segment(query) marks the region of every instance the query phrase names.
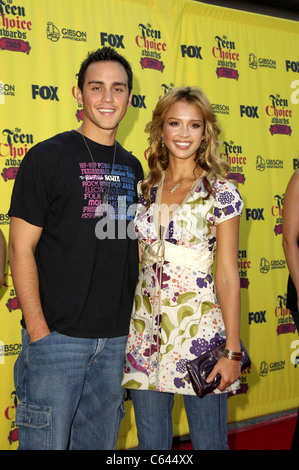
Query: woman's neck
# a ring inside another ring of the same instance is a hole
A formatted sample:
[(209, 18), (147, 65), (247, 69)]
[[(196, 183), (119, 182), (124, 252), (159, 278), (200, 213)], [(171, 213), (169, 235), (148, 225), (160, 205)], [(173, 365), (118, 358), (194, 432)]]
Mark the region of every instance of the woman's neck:
[(191, 164), (178, 164), (170, 163), (167, 168), (165, 173), (165, 177), (167, 181), (178, 182), (183, 180), (196, 179), (200, 176), (203, 171), (201, 167), (196, 164), (197, 163), (192, 162)]

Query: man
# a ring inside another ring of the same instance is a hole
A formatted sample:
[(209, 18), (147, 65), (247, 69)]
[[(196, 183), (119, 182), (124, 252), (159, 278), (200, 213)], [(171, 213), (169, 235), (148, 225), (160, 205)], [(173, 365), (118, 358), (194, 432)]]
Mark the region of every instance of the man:
[[(130, 207), (136, 202), (136, 184), (143, 176), (141, 164), (115, 140), (118, 126), (131, 102), (132, 90), (132, 72), (129, 63), (112, 48), (102, 48), (88, 56), (79, 70), (77, 101), (83, 105), (84, 116), (81, 128), (60, 134), (36, 145), (26, 154), (17, 174), (9, 213), (11, 217), (9, 252), (12, 276), (22, 311), (22, 351), (15, 364), (15, 384), (19, 402), (16, 419), (19, 430), (19, 449), (94, 449), (114, 449), (123, 412), (124, 391), (121, 387), (123, 360), (134, 291), (138, 273), (137, 242), (120, 229), (124, 211), (119, 210), (119, 201), (126, 203), (125, 224), (129, 224)], [(99, 211), (105, 201), (109, 203), (109, 218), (113, 217), (114, 230), (96, 227), (106, 218)]]

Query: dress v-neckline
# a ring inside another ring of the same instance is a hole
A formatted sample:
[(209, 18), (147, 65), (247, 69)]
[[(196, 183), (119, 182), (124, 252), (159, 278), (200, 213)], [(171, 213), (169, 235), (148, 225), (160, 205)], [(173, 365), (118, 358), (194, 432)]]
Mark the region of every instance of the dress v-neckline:
[[(190, 190), (186, 194), (185, 198), (183, 200), (180, 204), (172, 204), (177, 206), (170, 214), (169, 212), (168, 222), (167, 226), (161, 225), (161, 213), (160, 209), (161, 203), (162, 193), (165, 176), (166, 171), (163, 171), (161, 179), (157, 186), (157, 190), (154, 208), (154, 224), (157, 230), (158, 238), (161, 239), (161, 227), (163, 227), (163, 234), (167, 233), (167, 230), (173, 218), (174, 214), (178, 212), (183, 206), (193, 195), (195, 190), (199, 183), (203, 178), (207, 172), (203, 171), (201, 174), (194, 182)], [(170, 207), (172, 206), (167, 206)]]

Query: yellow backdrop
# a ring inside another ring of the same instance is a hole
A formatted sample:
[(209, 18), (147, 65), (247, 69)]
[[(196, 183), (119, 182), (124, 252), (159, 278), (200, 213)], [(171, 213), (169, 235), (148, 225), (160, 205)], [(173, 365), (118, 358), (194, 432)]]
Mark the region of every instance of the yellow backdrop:
[[(81, 62), (90, 51), (105, 45), (113, 46), (131, 62), (134, 70), (133, 103), (120, 127), (118, 140), (138, 157), (147, 171), (145, 155), (148, 139), (143, 130), (159, 97), (175, 86), (194, 85), (202, 87), (213, 104), (222, 132), (219, 154), (231, 164), (231, 178), (238, 182), (245, 206), (241, 222), (239, 261), (242, 303), (242, 338), (251, 353), (252, 365), (241, 377), (241, 393), (229, 399), (229, 421), (233, 422), (298, 406), (299, 342), (294, 324), (286, 307), (287, 269), (282, 248), (282, 217), (284, 194), (287, 183), (298, 161), (299, 101), (298, 23), (212, 6), (188, 0), (84, 0), (1, 0), (0, 7), (0, 99), (1, 108), (0, 143), (0, 226), (7, 241), (9, 230), (8, 212), (14, 179), (23, 156), (34, 144), (59, 132), (77, 127), (82, 119), (82, 110), (76, 104), (76, 76)], [(15, 418), (17, 403), (13, 380), (13, 365), (21, 347), (20, 332), (21, 314), (7, 262), (6, 286), (0, 292), (0, 449), (16, 449), (18, 437)], [(129, 400), (126, 404), (127, 413), (121, 427), (118, 449), (133, 447), (137, 444), (133, 410)], [(189, 431), (180, 396), (174, 408), (174, 434), (179, 436)]]

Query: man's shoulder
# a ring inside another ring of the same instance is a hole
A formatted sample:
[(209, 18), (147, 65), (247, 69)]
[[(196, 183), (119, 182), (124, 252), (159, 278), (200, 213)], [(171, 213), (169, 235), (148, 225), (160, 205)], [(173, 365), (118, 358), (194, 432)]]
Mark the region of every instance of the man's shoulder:
[(59, 133), (35, 144), (34, 146), (30, 148), (24, 158), (24, 162), (30, 161), (34, 162), (39, 161), (43, 163), (48, 160), (51, 165), (60, 160), (61, 156), (65, 155), (69, 152), (72, 152), (72, 148), (76, 148), (76, 138), (74, 132), (70, 131), (64, 131), (66, 132)]
[(142, 169), (142, 166), (140, 160), (131, 152), (126, 149), (118, 142), (119, 152), (120, 156), (130, 165), (136, 167), (136, 169)]
[(45, 150), (48, 148), (58, 147), (63, 146), (67, 146), (73, 143), (75, 138), (74, 133), (75, 132), (69, 131), (64, 131), (66, 132), (59, 133), (44, 140), (36, 144), (33, 148), (37, 150)]

